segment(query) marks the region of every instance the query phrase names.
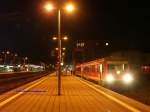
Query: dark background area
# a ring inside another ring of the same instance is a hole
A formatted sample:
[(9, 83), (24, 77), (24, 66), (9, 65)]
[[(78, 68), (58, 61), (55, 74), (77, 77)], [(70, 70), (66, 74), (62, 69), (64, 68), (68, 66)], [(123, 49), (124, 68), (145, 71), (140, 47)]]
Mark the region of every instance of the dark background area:
[[(68, 35), (70, 39), (66, 44), (68, 43), (68, 48), (72, 48), (73, 42), (79, 39), (92, 40), (109, 41), (113, 48), (110, 52), (118, 50), (130, 49), (134, 49), (139, 50), (145, 52), (150, 52), (149, 35), (150, 37), (150, 14), (149, 12), (150, 10), (148, 1), (140, 1), (114, 0), (78, 0), (74, 1), (77, 8), (75, 13), (70, 15), (63, 12), (62, 15), (62, 35)], [(52, 37), (57, 34), (57, 13), (53, 12), (49, 14), (44, 11), (43, 6), (46, 0), (23, 0), (25, 1), (19, 0), (1, 0), (0, 3), (0, 47), (1, 51), (6, 50), (10, 50), (19, 54), (23, 56), (27, 56), (31, 58), (33, 62), (43, 61), (46, 62), (54, 62), (54, 57), (51, 57), (51, 51), (55, 48), (57, 44), (52, 41)], [(65, 3), (65, 0), (61, 1)]]

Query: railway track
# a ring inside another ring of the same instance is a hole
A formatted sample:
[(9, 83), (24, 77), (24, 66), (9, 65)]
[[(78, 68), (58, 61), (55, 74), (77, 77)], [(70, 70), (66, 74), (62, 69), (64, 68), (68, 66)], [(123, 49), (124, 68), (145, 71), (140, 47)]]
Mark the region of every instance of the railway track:
[(27, 83), (31, 82), (32, 81), (47, 75), (50, 73), (48, 72), (24, 72), (22, 73), (18, 73), (4, 74), (0, 74), (0, 94), (1, 94), (15, 88)]

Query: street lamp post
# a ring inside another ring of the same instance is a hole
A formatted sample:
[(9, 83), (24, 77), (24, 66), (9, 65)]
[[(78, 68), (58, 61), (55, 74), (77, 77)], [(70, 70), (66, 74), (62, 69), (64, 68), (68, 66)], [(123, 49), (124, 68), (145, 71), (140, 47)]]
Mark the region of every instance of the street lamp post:
[[(61, 50), (62, 52), (61, 43), (61, 39), (62, 41), (61, 34), (61, 9), (59, 6), (58, 11), (58, 94), (60, 97), (61, 93), (61, 67), (62, 57)], [(71, 13), (74, 9), (74, 7), (72, 3), (68, 3), (70, 4), (66, 4), (65, 10), (66, 10)], [(46, 10), (48, 11), (52, 11), (54, 8), (52, 4), (47, 4), (45, 7)], [(65, 39), (67, 39), (66, 37)]]
[(58, 13), (58, 47), (59, 45), (58, 50), (58, 62), (59, 60), (58, 69), (58, 95), (61, 95), (61, 56), (62, 58), (61, 53), (61, 12), (59, 8)]

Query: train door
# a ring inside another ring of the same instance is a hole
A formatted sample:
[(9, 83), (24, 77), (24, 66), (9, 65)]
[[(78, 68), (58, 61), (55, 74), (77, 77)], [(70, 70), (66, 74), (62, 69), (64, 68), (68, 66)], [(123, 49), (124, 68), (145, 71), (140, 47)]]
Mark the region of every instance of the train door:
[(84, 75), (83, 77), (84, 74), (83, 71), (83, 66), (81, 66), (81, 71), (80, 69), (81, 73), (80, 75), (83, 79)]
[(98, 66), (98, 70), (99, 82), (101, 85), (102, 79), (103, 68), (103, 64), (99, 64)]

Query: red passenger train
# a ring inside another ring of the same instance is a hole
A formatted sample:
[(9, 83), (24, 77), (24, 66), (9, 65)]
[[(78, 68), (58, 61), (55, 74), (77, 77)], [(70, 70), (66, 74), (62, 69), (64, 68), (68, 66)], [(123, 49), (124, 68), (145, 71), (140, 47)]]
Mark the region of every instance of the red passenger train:
[(134, 77), (132, 73), (130, 72), (129, 68), (130, 68), (127, 60), (119, 58), (109, 57), (105, 58), (99, 59), (92, 61), (88, 62), (77, 65), (75, 69), (75, 74), (79, 76), (84, 78), (93, 80), (99, 82), (103, 82), (104, 84), (108, 83), (108, 84), (116, 82), (119, 82), (117, 81), (127, 84), (131, 84), (133, 81)]

